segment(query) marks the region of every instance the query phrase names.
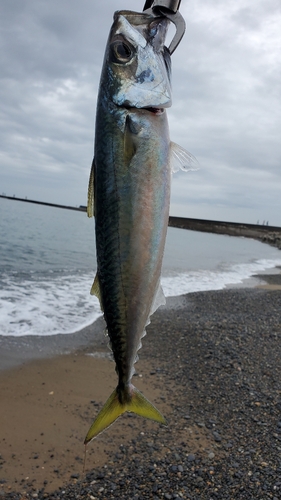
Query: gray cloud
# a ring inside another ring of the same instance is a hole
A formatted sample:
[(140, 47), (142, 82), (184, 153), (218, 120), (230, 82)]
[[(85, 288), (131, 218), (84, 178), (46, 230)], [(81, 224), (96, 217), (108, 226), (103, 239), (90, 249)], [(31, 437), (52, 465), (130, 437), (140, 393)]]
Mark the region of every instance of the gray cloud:
[[(281, 201), (281, 146), (280, 136), (281, 124), (280, 99), (281, 37), (280, 33), (281, 9), (279, 0), (257, 0), (254, 5), (250, 0), (225, 1), (219, 0), (182, 0), (181, 9), (187, 23), (186, 35), (173, 57), (173, 106), (169, 111), (171, 138), (192, 152), (199, 160), (202, 169), (197, 172), (175, 174), (173, 181), (171, 213), (187, 216), (250, 222), (265, 219), (273, 224), (280, 225)], [(95, 106), (103, 54), (114, 10), (132, 8), (130, 0), (122, 1), (94, 2), (90, 0), (52, 0), (31, 2), (10, 0), (1, 6), (0, 71), (0, 160), (1, 192), (75, 205), (85, 203), (89, 170), (93, 152)], [(143, 3), (135, 1), (134, 10), (142, 10)]]

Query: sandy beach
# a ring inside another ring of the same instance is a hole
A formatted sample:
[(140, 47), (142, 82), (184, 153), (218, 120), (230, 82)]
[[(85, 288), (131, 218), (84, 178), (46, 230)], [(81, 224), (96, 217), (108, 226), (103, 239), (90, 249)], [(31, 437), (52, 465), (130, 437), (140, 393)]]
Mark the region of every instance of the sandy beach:
[(1, 399), (0, 428), (0, 498), (21, 500), (29, 498), (138, 499), (212, 499), (218, 498), (257, 499), (280, 499), (281, 490), (281, 274), (273, 274), (260, 277), (268, 283), (255, 288), (235, 289), (195, 293), (168, 302), (168, 307), (155, 313), (147, 332), (136, 368), (135, 385), (161, 410), (168, 420), (168, 428), (135, 416), (125, 415), (87, 447), (85, 475), (83, 473), (84, 437), (94, 417), (116, 384), (116, 376), (103, 331), (103, 320), (73, 336), (58, 336), (35, 340), (31, 349), (31, 339), (1, 339), (0, 395)]

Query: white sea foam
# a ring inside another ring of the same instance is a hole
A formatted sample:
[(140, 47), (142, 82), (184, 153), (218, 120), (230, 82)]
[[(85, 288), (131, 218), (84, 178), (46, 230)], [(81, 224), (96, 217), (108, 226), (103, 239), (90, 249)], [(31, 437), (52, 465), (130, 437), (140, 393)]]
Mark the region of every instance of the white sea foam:
[[(49, 335), (73, 333), (90, 324), (101, 315), (99, 304), (97, 298), (90, 295), (89, 291), (92, 283), (92, 274), (69, 274), (62, 277), (54, 277), (46, 279), (25, 279), (17, 282), (14, 276), (4, 278), (5, 286), (0, 292), (0, 312), (1, 334), (11, 336), (36, 335)], [(224, 265), (224, 269), (191, 271), (182, 273), (173, 273), (162, 277), (162, 285), (166, 296), (174, 296), (194, 292), (221, 289), (228, 285), (238, 284), (252, 275), (281, 264), (281, 260), (271, 260), (262, 259), (246, 264), (236, 264), (228, 267)]]
[(0, 289), (0, 312), (1, 334), (12, 336), (35, 335), (52, 335), (60, 333), (72, 333), (90, 324), (101, 315), (98, 299), (89, 293), (92, 282), (91, 276), (68, 275), (63, 277), (46, 280), (24, 280), (19, 283), (11, 278), (7, 278), (3, 280), (6, 284), (5, 289)]
[(229, 269), (222, 271), (204, 270), (192, 271), (171, 276), (164, 277), (162, 280), (162, 284), (165, 296), (175, 296), (194, 292), (216, 290), (222, 289), (228, 286), (240, 284), (255, 274), (274, 267), (281, 264), (281, 260), (270, 260), (262, 259), (255, 262), (246, 264), (238, 264), (230, 266)]

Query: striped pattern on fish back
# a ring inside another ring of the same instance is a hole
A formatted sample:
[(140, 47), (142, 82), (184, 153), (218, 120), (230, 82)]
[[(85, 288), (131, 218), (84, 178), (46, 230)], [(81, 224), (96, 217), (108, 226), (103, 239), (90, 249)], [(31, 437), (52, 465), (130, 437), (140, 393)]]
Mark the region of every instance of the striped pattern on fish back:
[[(127, 307), (125, 295), (122, 291), (122, 280), (120, 256), (119, 205), (119, 197), (116, 184), (116, 165), (123, 160), (117, 147), (122, 138), (122, 133), (117, 129), (110, 113), (106, 113), (102, 107), (97, 117), (102, 116), (102, 126), (96, 127), (99, 133), (96, 137), (95, 156), (95, 184), (98, 188), (95, 193), (96, 246), (97, 252), (98, 275), (105, 319), (112, 348), (116, 363), (116, 370), (122, 379), (128, 371), (125, 353), (127, 341), (126, 336), (126, 329), (127, 319), (126, 315)], [(120, 137), (118, 142), (115, 135), (119, 133)]]

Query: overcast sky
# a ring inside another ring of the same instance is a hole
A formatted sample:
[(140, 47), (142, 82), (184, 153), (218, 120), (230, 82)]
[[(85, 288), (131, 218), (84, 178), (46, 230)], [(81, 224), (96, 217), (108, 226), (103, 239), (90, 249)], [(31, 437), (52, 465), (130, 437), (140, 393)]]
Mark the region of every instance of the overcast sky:
[[(181, 11), (188, 25), (185, 37), (172, 57), (173, 69), (173, 106), (168, 112), (172, 140), (184, 147), (196, 156), (201, 166), (200, 171), (187, 173), (179, 172), (173, 176), (171, 215), (252, 223), (267, 221), (272, 225), (281, 225), (281, 0), (182, 0)], [(145, 0), (5, 0), (1, 2), (0, 61), (0, 193), (51, 202), (75, 205), (86, 204), (87, 184), (93, 153), (95, 110), (99, 79), (104, 50), (114, 11), (122, 9), (142, 10)]]

